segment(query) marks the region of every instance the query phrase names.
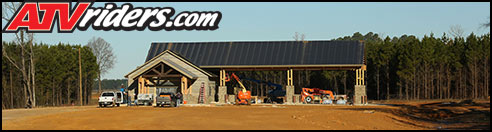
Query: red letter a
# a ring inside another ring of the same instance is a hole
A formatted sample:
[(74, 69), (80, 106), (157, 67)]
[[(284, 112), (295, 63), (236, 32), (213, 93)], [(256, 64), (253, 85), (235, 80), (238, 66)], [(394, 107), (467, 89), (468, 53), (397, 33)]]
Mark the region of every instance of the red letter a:
[[(37, 4), (35, 3), (24, 3), (26, 4), (22, 5), (20, 11), (15, 15), (11, 21), (10, 26), (9, 24), (5, 31), (17, 31), (19, 27), (28, 27), (29, 30), (33, 28), (36, 28), (39, 24), (39, 20), (37, 8)], [(27, 14), (28, 18), (27, 20), (24, 20)]]

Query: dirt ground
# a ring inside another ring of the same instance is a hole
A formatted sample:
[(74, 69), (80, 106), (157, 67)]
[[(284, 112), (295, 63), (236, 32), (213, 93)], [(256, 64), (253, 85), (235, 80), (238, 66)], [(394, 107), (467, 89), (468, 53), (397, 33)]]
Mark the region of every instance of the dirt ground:
[(221, 105), (198, 106), (190, 105), (177, 108), (159, 108), (147, 106), (131, 107), (124, 106), (111, 108), (97, 108), (97, 106), (78, 106), (47, 108), (2, 110), (2, 130), (17, 129), (83, 129), (87, 130), (102, 129), (127, 129), (136, 130), (159, 129), (272, 129), (297, 129), (368, 130), (403, 130), (442, 129), (490, 129), (490, 101), (481, 103), (445, 102), (407, 103), (397, 103), (381, 105), (349, 106), (305, 105), (259, 105), (243, 106)]

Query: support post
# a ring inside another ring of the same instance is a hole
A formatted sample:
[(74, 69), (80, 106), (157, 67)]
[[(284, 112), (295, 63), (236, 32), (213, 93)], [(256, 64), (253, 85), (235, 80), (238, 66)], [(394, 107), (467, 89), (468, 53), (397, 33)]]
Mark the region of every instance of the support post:
[(357, 69), (355, 70), (356, 74), (356, 84), (354, 85), (360, 85), (359, 78), (359, 70)]
[(188, 80), (187, 78), (183, 76), (181, 79), (181, 92), (183, 95), (188, 94), (192, 93), (191, 92), (191, 89), (188, 88)]
[(365, 76), (366, 66), (364, 65), (361, 69), (361, 75), (362, 73), (361, 79), (362, 85), (365, 85)]
[(365, 65), (360, 68), (355, 70), (356, 72), (356, 83), (355, 87), (353, 100), (354, 104), (359, 104), (357, 105), (363, 104), (367, 104), (367, 100), (366, 87), (364, 79), (365, 75), (366, 67)]
[(288, 69), (287, 72), (287, 79), (286, 94), (286, 98), (285, 102), (288, 104), (292, 104), (294, 103), (293, 100), (294, 93), (293, 76), (293, 69)]
[(287, 85), (293, 85), (293, 70), (292, 69), (288, 69), (287, 72)]
[(218, 90), (219, 103), (227, 103), (226, 100), (227, 89), (226, 82), (226, 71), (222, 69), (220, 71), (220, 82)]

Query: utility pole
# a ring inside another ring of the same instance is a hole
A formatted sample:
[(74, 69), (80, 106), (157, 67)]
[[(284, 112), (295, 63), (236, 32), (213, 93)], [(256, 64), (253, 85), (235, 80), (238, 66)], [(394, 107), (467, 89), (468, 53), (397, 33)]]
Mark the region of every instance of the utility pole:
[(82, 71), (81, 64), (81, 60), (80, 47), (79, 50), (79, 92), (80, 98), (79, 96), (80, 102), (81, 107), (83, 105), (82, 92), (82, 74), (81, 69)]

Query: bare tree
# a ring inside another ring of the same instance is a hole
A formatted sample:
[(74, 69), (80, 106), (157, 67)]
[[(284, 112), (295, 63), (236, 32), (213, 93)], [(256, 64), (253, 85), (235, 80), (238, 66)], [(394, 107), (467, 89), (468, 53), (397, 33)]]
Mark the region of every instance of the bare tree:
[[(295, 32), (295, 36), (294, 34), (293, 39), (296, 41), (300, 41), (304, 43), (302, 44), (307, 44), (307, 41), (305, 41), (305, 34), (303, 33), (299, 34), (298, 32)], [(310, 76), (308, 76), (312, 73), (310, 72), (312, 71), (304, 70), (304, 80), (301, 82), (302, 81), (298, 81), (303, 84), (304, 85), (309, 85), (310, 83)], [(302, 73), (300, 72), (296, 74), (299, 76), (297, 77), (302, 78), (300, 77)]]
[(96, 57), (97, 61), (96, 61), (99, 67), (98, 71), (99, 71), (98, 76), (98, 80), (99, 82), (98, 87), (98, 92), (101, 92), (101, 76), (107, 73), (109, 69), (113, 68), (114, 63), (116, 62), (116, 58), (113, 54), (111, 44), (107, 42), (103, 39), (99, 37), (93, 37), (88, 43), (88, 47), (90, 47), (93, 53)]
[(481, 27), (485, 28), (489, 28), (490, 26), (490, 16), (488, 19), (489, 21), (482, 24), (481, 23)]
[[(15, 37), (16, 37), (15, 41), (19, 46), (21, 48), (20, 52), (21, 56), (20, 55), (20, 60), (15, 60), (10, 57), (7, 52), (2, 45), (2, 55), (6, 57), (9, 62), (17, 69), (21, 72), (22, 76), (22, 80), (24, 89), (25, 102), (27, 108), (36, 107), (35, 86), (35, 66), (33, 58), (34, 58), (34, 54), (32, 48), (34, 40), (34, 33), (27, 33), (25, 29), (21, 29), (19, 32), (15, 33)], [(2, 22), (4, 21), (8, 22), (10, 20), (21, 4), (22, 3), (16, 2), (2, 2)], [(30, 60), (29, 64), (26, 70), (25, 53), (29, 54), (28, 55), (28, 59)], [(26, 46), (29, 46), (29, 52), (26, 48)]]
[(459, 37), (463, 37), (464, 31), (464, 30), (461, 25), (454, 25), (450, 26), (449, 34), (451, 34), (454, 38)]
[(295, 32), (295, 36), (294, 34), (293, 39), (296, 41), (304, 41), (305, 37), (305, 34), (300, 34), (297, 32)]

